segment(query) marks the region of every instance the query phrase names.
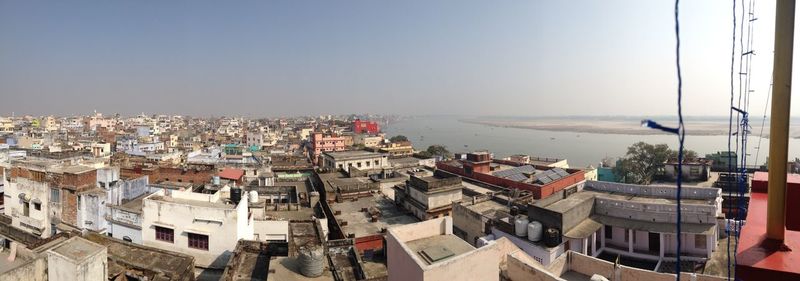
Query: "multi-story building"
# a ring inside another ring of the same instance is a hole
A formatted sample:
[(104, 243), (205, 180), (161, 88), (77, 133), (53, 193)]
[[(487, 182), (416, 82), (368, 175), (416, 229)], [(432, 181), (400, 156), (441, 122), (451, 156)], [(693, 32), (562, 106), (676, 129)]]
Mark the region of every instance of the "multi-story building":
[[(453, 234), (453, 221), (449, 216), (417, 223), (389, 228), (386, 243), (388, 281), (424, 281), (471, 280), (501, 280), (501, 270), (500, 265), (507, 255), (512, 254), (524, 255), (518, 248), (506, 239), (500, 239), (493, 241), (477, 249)], [(513, 279), (514, 281), (531, 280), (553, 280), (551, 279)]]
[(235, 191), (226, 186), (212, 194), (195, 193), (190, 190), (183, 191), (173, 190), (169, 191), (161, 190), (144, 198), (142, 213), (142, 239), (144, 245), (173, 251), (190, 255), (195, 257), (197, 266), (208, 268), (224, 268), (239, 239), (254, 239), (253, 217), (249, 215), (247, 197), (242, 198), (240, 192), (237, 198)]
[(359, 134), (355, 134), (353, 140), (354, 138), (354, 145), (358, 146), (361, 145), (368, 148), (374, 147), (378, 147), (383, 141), (384, 140), (384, 136), (380, 134), (379, 135)]
[(349, 173), (351, 167), (363, 170), (379, 169), (389, 167), (388, 155), (384, 154), (358, 150), (359, 151), (324, 152), (321, 157), (322, 161), (321, 167), (333, 170), (342, 170)]
[(96, 184), (96, 169), (91, 167), (79, 165), (60, 164), (56, 161), (40, 160), (14, 160), (11, 165), (9, 173), (9, 184), (5, 188), (5, 214), (12, 218), (12, 226), (41, 237), (46, 238), (56, 233), (57, 227), (70, 228), (74, 229), (78, 227), (78, 194), (93, 188)]
[(462, 201), (462, 182), (460, 177), (448, 175), (444, 173), (438, 172), (434, 176), (424, 177), (418, 177), (413, 175), (403, 184), (395, 186), (395, 202), (411, 212), (421, 220), (426, 220), (443, 216), (452, 216), (452, 203)]
[[(622, 256), (652, 263), (653, 267), (675, 262), (675, 256), (679, 251), (685, 261), (702, 261), (710, 258), (717, 245), (718, 229), (718, 219), (722, 219), (721, 190), (714, 188), (683, 186), (682, 191), (682, 210), (681, 233), (676, 232), (676, 187), (667, 185), (639, 185), (592, 181), (588, 181), (583, 189), (573, 188), (559, 192), (557, 196), (552, 196), (528, 206), (527, 212), (522, 211), (516, 216), (498, 216), (493, 219), (491, 234), (493, 238), (506, 237), (543, 265), (548, 265), (564, 252), (572, 251), (591, 256)], [(682, 248), (677, 250), (677, 236), (682, 238)], [(532, 229), (539, 233), (528, 233)]]
[(404, 156), (408, 156), (413, 155), (414, 150), (411, 142), (407, 141), (397, 142), (389, 143), (383, 146), (379, 150), (379, 152), (388, 154), (394, 157)]
[(344, 143), (344, 138), (334, 135), (329, 135), (327, 136), (322, 133), (316, 132), (312, 134), (311, 146), (313, 153), (312, 158), (315, 164), (318, 163), (320, 155), (324, 152), (344, 151), (347, 148)]
[(354, 133), (359, 134), (363, 133), (370, 134), (376, 134), (380, 132), (380, 127), (378, 123), (373, 121), (363, 121), (359, 119), (357, 119), (353, 121), (352, 129)]

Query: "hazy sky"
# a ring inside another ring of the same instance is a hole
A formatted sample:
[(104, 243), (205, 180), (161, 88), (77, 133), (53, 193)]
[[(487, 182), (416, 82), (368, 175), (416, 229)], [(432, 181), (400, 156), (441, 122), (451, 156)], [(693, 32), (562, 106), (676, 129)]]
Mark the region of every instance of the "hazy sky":
[[(159, 113), (262, 116), (355, 113), (517, 115), (674, 115), (675, 109), (673, 1), (264, 1), (0, 1), (0, 114), (86, 114), (95, 109), (105, 113)], [(681, 7), (685, 105), (687, 115), (728, 115), (731, 32), (731, 1), (683, 1)], [(758, 1), (756, 22), (752, 114), (760, 117), (771, 76), (774, 15), (774, 1)], [(800, 115), (800, 98), (793, 99), (793, 115)]]

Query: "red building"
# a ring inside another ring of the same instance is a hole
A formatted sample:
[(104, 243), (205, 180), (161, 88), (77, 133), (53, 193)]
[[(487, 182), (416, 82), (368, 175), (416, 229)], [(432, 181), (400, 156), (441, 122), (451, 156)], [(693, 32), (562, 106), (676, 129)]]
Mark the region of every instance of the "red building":
[(358, 134), (359, 133), (376, 134), (380, 132), (380, 128), (377, 122), (371, 121), (363, 121), (359, 119), (356, 119), (353, 123), (353, 132)]
[[(512, 161), (493, 159), (488, 152), (478, 152), (474, 153), (467, 153), (465, 159), (459, 159), (461, 155), (457, 153), (456, 160), (435, 163), (437, 168), (451, 173), (483, 182), (503, 187), (530, 191), (535, 199), (541, 199), (566, 188), (572, 187), (585, 181), (584, 171), (580, 169), (564, 169), (538, 165), (532, 165)], [(534, 180), (535, 175), (546, 175), (552, 172), (556, 169), (560, 169), (562, 174), (547, 179), (543, 182)]]

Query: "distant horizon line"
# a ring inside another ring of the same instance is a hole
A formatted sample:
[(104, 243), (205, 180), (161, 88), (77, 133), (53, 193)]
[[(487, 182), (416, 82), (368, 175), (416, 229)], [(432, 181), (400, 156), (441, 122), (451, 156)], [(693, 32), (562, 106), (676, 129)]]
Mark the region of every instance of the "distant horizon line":
[[(381, 116), (410, 117), (458, 117), (481, 118), (587, 118), (609, 118), (622, 119), (645, 118), (652, 119), (677, 118), (677, 115), (627, 115), (611, 114), (607, 115), (593, 114), (576, 114), (554, 115), (520, 115), (498, 114), (468, 114), (446, 113), (407, 114), (385, 113), (358, 113), (330, 114), (326, 113), (308, 114), (286, 115), (265, 115), (257, 116), (250, 114), (233, 115), (235, 114), (204, 115), (172, 113), (150, 113), (144, 112), (136, 114), (106, 113), (99, 112), (105, 117), (119, 114), (122, 117), (136, 117), (140, 115), (151, 116), (158, 115), (181, 116), (196, 118), (216, 118), (227, 117), (256, 119), (263, 118), (300, 118), (305, 117), (334, 116), (338, 117), (355, 115), (360, 116), (370, 115)], [(39, 115), (29, 114), (16, 114), (12, 113), (12, 115), (0, 115), (0, 117), (6, 118), (29, 117), (48, 117), (50, 116), (60, 118), (66, 117), (91, 116), (95, 113), (80, 113), (64, 115), (54, 114), (43, 114)], [(699, 118), (712, 119), (729, 119), (728, 115), (687, 115), (683, 118), (695, 119)], [(794, 115), (789, 118), (800, 118), (800, 115)], [(752, 120), (765, 118), (762, 116), (757, 117)]]

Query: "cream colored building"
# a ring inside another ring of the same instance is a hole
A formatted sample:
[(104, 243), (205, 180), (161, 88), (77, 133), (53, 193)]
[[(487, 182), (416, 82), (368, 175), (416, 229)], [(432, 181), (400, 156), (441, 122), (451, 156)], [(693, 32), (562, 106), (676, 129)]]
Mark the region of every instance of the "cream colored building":
[(417, 223), (389, 228), (386, 238), (388, 281), (423, 281), (482, 280), (486, 281), (499, 280), (501, 272), (500, 265), (505, 262), (506, 254), (521, 251), (506, 239), (495, 240), (480, 248), (475, 248), (452, 233), (453, 226), (452, 217), (444, 217)]
[(362, 145), (365, 147), (378, 147), (384, 139), (383, 135), (376, 135), (360, 134), (356, 134), (354, 137), (354, 145)]
[(232, 202), (230, 196), (231, 188), (226, 186), (214, 194), (204, 194), (187, 191), (169, 191), (161, 190), (144, 198), (144, 203), (142, 211), (142, 240), (144, 245), (168, 250), (190, 255), (195, 257), (196, 266), (207, 268), (224, 268), (239, 239), (253, 240), (254, 236), (254, 221), (248, 210), (248, 204), (246, 194), (239, 203)]

